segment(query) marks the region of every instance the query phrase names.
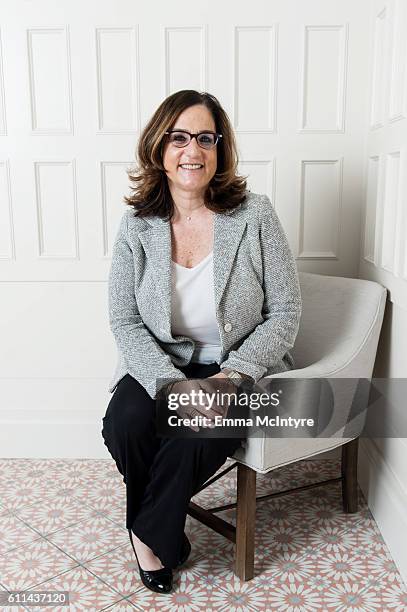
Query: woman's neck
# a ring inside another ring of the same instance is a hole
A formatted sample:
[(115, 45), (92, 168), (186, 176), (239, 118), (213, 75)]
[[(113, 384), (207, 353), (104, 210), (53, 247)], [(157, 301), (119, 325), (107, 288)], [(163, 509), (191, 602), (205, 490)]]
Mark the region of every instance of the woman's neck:
[(202, 213), (205, 213), (206, 209), (204, 200), (202, 196), (187, 196), (185, 197), (173, 196), (174, 208), (174, 221), (185, 219), (195, 218), (202, 215)]

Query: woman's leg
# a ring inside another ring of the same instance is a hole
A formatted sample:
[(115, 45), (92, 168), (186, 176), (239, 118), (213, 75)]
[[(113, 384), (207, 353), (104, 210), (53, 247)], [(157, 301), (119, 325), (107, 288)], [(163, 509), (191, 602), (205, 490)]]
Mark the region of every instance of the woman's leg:
[(155, 456), (160, 446), (160, 439), (155, 436), (155, 402), (140, 384), (134, 378), (127, 374), (119, 383), (109, 403), (103, 422), (102, 436), (107, 447), (114, 460), (126, 486), (127, 507), (126, 512), (126, 528), (130, 529), (141, 503), (145, 489), (150, 477), (149, 473)]
[[(175, 567), (179, 560), (188, 505), (191, 498), (203, 483), (214, 474), (241, 444), (241, 439), (225, 438), (157, 438), (155, 424), (156, 403), (135, 379), (127, 374), (119, 383), (110, 401), (103, 422), (102, 434), (107, 448), (114, 459), (126, 485), (127, 506), (126, 511), (126, 526), (168, 567)], [(219, 372), (219, 366), (215, 363), (206, 365), (191, 364), (181, 369), (188, 378), (205, 378)]]
[[(180, 557), (188, 505), (191, 498), (205, 481), (212, 476), (235, 451), (240, 447), (242, 438), (192, 438), (162, 438), (159, 448), (154, 457), (150, 473), (150, 479), (146, 487), (140, 508), (131, 528), (137, 537), (151, 548), (165, 566), (173, 568), (177, 566)], [(205, 378), (219, 371), (219, 366), (215, 364), (203, 365), (191, 364), (182, 370), (188, 378)]]
[(205, 481), (212, 476), (241, 445), (241, 441), (233, 438), (182, 438), (170, 439), (164, 439), (155, 457), (151, 474), (151, 479), (147, 485), (140, 509), (132, 526), (133, 532), (152, 549), (166, 567), (175, 568), (178, 564), (180, 558), (184, 529), (189, 501)]

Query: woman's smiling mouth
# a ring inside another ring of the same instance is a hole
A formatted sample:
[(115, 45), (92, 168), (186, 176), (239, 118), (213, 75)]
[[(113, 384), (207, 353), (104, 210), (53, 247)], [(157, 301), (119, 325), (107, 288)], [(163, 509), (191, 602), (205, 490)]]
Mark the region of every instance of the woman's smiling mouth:
[(184, 170), (191, 171), (195, 171), (203, 169), (203, 164), (180, 164), (179, 167)]

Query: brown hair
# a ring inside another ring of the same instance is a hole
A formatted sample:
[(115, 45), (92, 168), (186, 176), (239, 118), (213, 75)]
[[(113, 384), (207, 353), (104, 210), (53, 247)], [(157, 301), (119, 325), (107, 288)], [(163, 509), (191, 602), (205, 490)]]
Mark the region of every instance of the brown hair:
[(174, 210), (174, 204), (169, 188), (162, 157), (165, 135), (165, 131), (172, 129), (179, 115), (186, 109), (197, 104), (205, 105), (213, 116), (217, 132), (223, 134), (217, 145), (217, 168), (216, 173), (208, 185), (204, 197), (207, 208), (215, 212), (223, 212), (234, 208), (244, 201), (246, 196), (246, 178), (237, 174), (238, 155), (233, 129), (227, 115), (216, 98), (209, 93), (192, 90), (181, 90), (167, 97), (159, 106), (142, 132), (137, 148), (138, 168), (127, 171), (132, 186), (130, 188), (133, 193), (130, 197), (124, 197), (124, 201), (135, 209), (135, 216), (157, 216), (171, 220)]

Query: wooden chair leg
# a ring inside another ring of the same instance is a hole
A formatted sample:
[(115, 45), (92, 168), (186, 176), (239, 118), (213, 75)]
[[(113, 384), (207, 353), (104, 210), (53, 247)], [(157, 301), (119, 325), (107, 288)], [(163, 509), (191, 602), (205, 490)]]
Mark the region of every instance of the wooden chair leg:
[(355, 439), (342, 446), (342, 462), (341, 466), (342, 476), (342, 490), (343, 510), (347, 513), (354, 513), (358, 511), (358, 494), (357, 473), (358, 451), (358, 438)]
[(236, 575), (243, 581), (247, 581), (253, 578), (254, 572), (254, 547), (255, 525), (256, 501), (256, 472), (250, 468), (242, 464), (238, 464), (237, 469), (237, 496), (236, 519), (236, 536), (235, 571)]

